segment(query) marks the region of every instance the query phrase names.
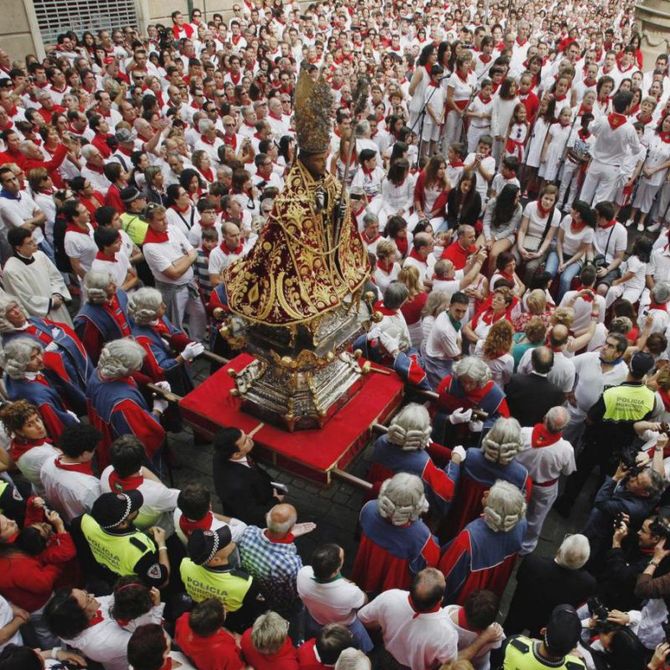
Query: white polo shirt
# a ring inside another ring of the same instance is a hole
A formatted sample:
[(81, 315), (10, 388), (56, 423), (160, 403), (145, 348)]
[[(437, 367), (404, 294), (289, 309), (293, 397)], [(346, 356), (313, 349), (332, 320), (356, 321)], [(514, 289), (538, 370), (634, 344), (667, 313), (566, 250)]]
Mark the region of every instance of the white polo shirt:
[(425, 352), (428, 357), (447, 360), (456, 358), (462, 354), (462, 337), (461, 330), (456, 330), (452, 324), (448, 314), (445, 310), (436, 317), (425, 344)]
[[(575, 378), (575, 369), (572, 360), (566, 356), (563, 352), (554, 352), (554, 363), (552, 368), (547, 377), (549, 381), (556, 385), (559, 389), (565, 393), (569, 393), (573, 389)], [(524, 353), (518, 366), (517, 372), (523, 374), (530, 374), (532, 370), (532, 362), (531, 360), (532, 352), (531, 348)]]
[[(35, 201), (29, 193), (25, 190), (18, 193), (18, 199), (0, 197), (0, 220), (4, 226), (4, 230), (7, 231), (14, 227), (19, 227), (34, 216), (36, 211), (41, 211)], [(33, 238), (38, 245), (44, 238), (41, 227), (36, 227), (33, 232)]]
[(64, 239), (64, 248), (68, 257), (78, 259), (86, 273), (91, 269), (93, 261), (98, 252), (98, 248), (93, 238), (93, 227), (87, 223), (87, 231), (75, 231), (67, 228)]
[(97, 271), (108, 272), (113, 279), (117, 287), (121, 287), (125, 281), (130, 267), (130, 263), (123, 249), (117, 253), (114, 261), (112, 261), (95, 257), (91, 266), (91, 270)]
[(356, 618), (356, 611), (362, 607), (366, 601), (365, 593), (354, 583), (342, 577), (337, 578), (328, 582), (319, 582), (315, 580), (312, 566), (302, 566), (297, 575), (297, 590), (300, 597), (313, 619), (320, 625), (338, 623), (346, 626), (352, 623)]
[(57, 466), (56, 462), (61, 456), (57, 456), (46, 460), (41, 468), (40, 477), (46, 498), (54, 509), (59, 512), (65, 522), (69, 523), (75, 518), (90, 510), (94, 502), (101, 495), (100, 481), (95, 477), (84, 473), (63, 469)]
[(161, 243), (144, 243), (143, 250), (145, 259), (156, 279), (162, 282), (182, 286), (191, 282), (194, 276), (192, 266), (178, 278), (173, 280), (166, 276), (163, 271), (171, 266), (177, 260), (190, 252), (193, 248), (187, 238), (178, 228), (168, 225), (168, 241)]
[(538, 448), (532, 448), (532, 437), (533, 427), (522, 427), (521, 432), (522, 451), (515, 456), (515, 460), (525, 466), (534, 483), (535, 482), (543, 483), (558, 479), (562, 475), (571, 475), (576, 469), (574, 449), (570, 442), (563, 438), (552, 444)]
[(359, 611), (358, 617), (364, 625), (381, 625), (385, 648), (400, 664), (408, 666), (413, 670), (422, 670), (426, 668), (437, 667), (441, 664), (456, 659), (458, 652), (458, 634), (445, 608), (433, 613), (416, 613), (409, 604), (409, 591), (392, 589), (382, 593)]

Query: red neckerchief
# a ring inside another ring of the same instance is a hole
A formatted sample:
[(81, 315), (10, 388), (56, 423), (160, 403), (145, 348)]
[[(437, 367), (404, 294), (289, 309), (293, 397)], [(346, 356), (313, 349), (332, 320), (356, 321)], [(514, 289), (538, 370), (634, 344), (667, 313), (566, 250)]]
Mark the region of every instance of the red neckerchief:
[(22, 438), (17, 436), (10, 442), (9, 455), (15, 463), (22, 456), (33, 448), (44, 445), (50, 445), (51, 441), (47, 438), (34, 440)]
[(478, 95), (478, 97), (484, 104), (488, 104), (491, 100), (491, 96), (489, 96), (485, 98), (482, 94), (481, 91)]
[(584, 141), (588, 139), (591, 135), (591, 132), (588, 130), (585, 131), (582, 127), (578, 131), (578, 135), (581, 140)]
[(384, 316), (394, 316), (398, 314), (398, 310), (393, 310), (386, 307), (382, 301), (378, 301), (374, 306), (374, 310), (380, 312)]
[(584, 228), (586, 224), (583, 221), (580, 225), (572, 219), (571, 220), (570, 225), (570, 229), (572, 233), (577, 233), (581, 232)]
[(562, 433), (553, 433), (549, 431), (543, 423), (537, 423), (533, 428), (532, 433), (531, 444), (533, 448), (540, 448), (552, 445), (558, 442), (562, 437)]
[(201, 167), (200, 171), (205, 178), (210, 183), (214, 181), (214, 175), (213, 170), (211, 167), (206, 170), (202, 168)]
[(89, 628), (94, 626), (104, 621), (104, 617), (102, 616), (102, 612), (101, 610), (97, 610), (95, 614), (88, 622), (88, 626)]
[(394, 264), (392, 260), (388, 267), (385, 266), (382, 261), (378, 259), (376, 264), (378, 268), (384, 272), (386, 274), (390, 274), (393, 268)]
[(427, 260), (422, 258), (419, 255), (415, 248), (412, 248), (412, 249), (408, 257), (414, 259), (423, 265), (427, 266)]
[(458, 70), (456, 70), (456, 74), (457, 76), (463, 83), (468, 84), (469, 84), (468, 80), (468, 76), (466, 73), (465, 79)]
[(278, 544), (290, 544), (294, 542), (295, 538), (290, 532), (285, 537), (281, 538), (272, 538), (268, 536), (268, 531), (266, 528), (263, 532), (265, 538), (269, 540), (270, 542)]
[(563, 94), (562, 96), (555, 96), (554, 99), (556, 102), (560, 102), (566, 99), (567, 98), (567, 94)]
[(278, 115), (272, 112), (269, 112), (269, 117), (270, 117), (276, 120), (283, 121), (283, 118), (281, 114)]
[(615, 130), (623, 125), (627, 122), (627, 116), (613, 112), (607, 116), (608, 122), (612, 130)]
[(580, 295), (579, 298), (588, 303), (592, 303), (594, 300), (594, 296), (591, 290), (587, 288), (585, 289), (581, 289), (579, 290), (584, 290), (591, 291), (586, 295)]
[(243, 250), (243, 245), (241, 242), (233, 251), (228, 247), (225, 242), (225, 241), (220, 244), (220, 248), (222, 252), (226, 255), (240, 255)]
[(454, 168), (459, 168), (464, 166), (464, 162), (460, 159), (456, 159), (448, 163), (448, 166)]
[(138, 489), (144, 481), (144, 477), (141, 475), (132, 475), (126, 478), (121, 478), (113, 469), (108, 480), (111, 492), (118, 493)]
[(167, 231), (161, 232), (157, 232), (148, 227), (145, 238), (144, 244), (151, 243), (164, 243), (169, 241), (169, 236)]
[(652, 300), (649, 305), (650, 310), (654, 309), (667, 312), (667, 303), (656, 303)]
[(518, 37), (515, 39), (517, 45), (522, 47), (527, 43), (527, 39), (521, 40), (520, 41)]
[(372, 240), (368, 238), (364, 230), (364, 232), (360, 234), (363, 239), (367, 244), (371, 244), (375, 242), (377, 240), (381, 238), (381, 234), (377, 234), (373, 240), (372, 238)]
[(88, 163), (86, 163), (86, 167), (92, 171), (97, 173), (99, 174), (103, 174), (104, 172), (103, 168), (98, 167)]
[(61, 460), (62, 456), (58, 456), (55, 460), (55, 464), (57, 468), (63, 470), (73, 472), (77, 472), (89, 475), (94, 476), (91, 462), (83, 463), (63, 463)]
[(551, 208), (547, 210), (545, 210), (542, 206), (540, 201), (538, 199), (537, 203), (537, 207), (538, 215), (543, 219), (547, 217), (551, 211)]
[(604, 225), (600, 225), (598, 226), (602, 229), (608, 229), (613, 227), (616, 223), (616, 219), (613, 219), (609, 221)]
[(670, 133), (666, 132), (660, 132), (659, 135), (660, 139), (665, 143), (670, 143)]
[(408, 241), (406, 237), (402, 238), (399, 237), (394, 240), (399, 251), (402, 256), (406, 255), (408, 248)]
[(116, 254), (115, 254), (111, 257), (110, 257), (104, 253), (105, 252), (99, 250), (96, 254), (95, 259), (110, 262), (116, 262)]
[(636, 117), (637, 121), (645, 125), (646, 125), (652, 122), (653, 118), (651, 114), (649, 115), (648, 120), (644, 121), (642, 113), (640, 112)]
[(414, 619), (423, 614), (434, 613), (440, 611), (442, 603), (439, 600), (431, 609), (425, 610), (419, 610), (414, 603), (411, 594), (408, 594), (408, 602), (410, 606), (414, 613), (412, 618)]
[(211, 140), (204, 136), (201, 136), (201, 140), (205, 143), (209, 145), (213, 145), (214, 144), (214, 140)]
[(583, 83), (588, 87), (591, 87), (595, 85), (596, 85), (597, 81), (596, 79), (591, 80), (590, 78), (586, 77), (583, 79)]
[(482, 54), (479, 55), (479, 60), (485, 64), (491, 61), (492, 60), (492, 56), (490, 55), (486, 55), (482, 53)]
[(179, 526), (182, 531), (188, 538), (196, 529), (200, 529), (204, 531), (208, 530), (211, 528), (213, 520), (213, 515), (210, 510), (202, 519), (195, 521), (187, 518), (182, 514), (179, 520)]
[(126, 156), (130, 157), (134, 151), (134, 149), (130, 150), (125, 147), (119, 146), (118, 151)]
[(73, 224), (68, 224), (65, 232), (72, 232), (82, 234), (90, 237), (88, 228), (85, 230), (83, 230), (79, 227)]
[(235, 150), (236, 150), (237, 142), (236, 135), (234, 134), (229, 136), (228, 135), (224, 135), (223, 140), (224, 144), (228, 146), (230, 146)]

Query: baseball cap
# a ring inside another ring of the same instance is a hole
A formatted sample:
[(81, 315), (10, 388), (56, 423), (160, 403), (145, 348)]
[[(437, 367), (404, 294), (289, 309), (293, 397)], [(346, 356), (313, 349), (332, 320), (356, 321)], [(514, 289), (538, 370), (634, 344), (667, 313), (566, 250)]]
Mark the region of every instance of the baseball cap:
[(555, 606), (551, 614), (545, 630), (545, 643), (549, 651), (552, 656), (564, 656), (574, 649), (580, 638), (582, 628), (580, 619), (574, 607), (567, 604)]
[(137, 188), (133, 186), (128, 186), (121, 190), (120, 193), (121, 200), (125, 203), (129, 203), (142, 196), (141, 192)]
[(143, 496), (141, 492), (137, 490), (133, 490), (121, 493), (103, 493), (94, 503), (91, 510), (91, 515), (103, 529), (114, 528), (123, 522), (134, 512), (140, 509), (144, 502)]
[(114, 134), (118, 142), (123, 143), (133, 141), (137, 138), (137, 133), (133, 130), (125, 128), (121, 128)]
[(633, 376), (639, 379), (648, 373), (654, 367), (655, 363), (653, 356), (649, 352), (638, 351), (631, 357), (630, 364), (630, 371)]
[(232, 539), (231, 531), (228, 526), (223, 526), (215, 530), (207, 530), (197, 529), (189, 536), (187, 548), (189, 556), (193, 562), (199, 565), (203, 565), (209, 562), (219, 550), (231, 543)]

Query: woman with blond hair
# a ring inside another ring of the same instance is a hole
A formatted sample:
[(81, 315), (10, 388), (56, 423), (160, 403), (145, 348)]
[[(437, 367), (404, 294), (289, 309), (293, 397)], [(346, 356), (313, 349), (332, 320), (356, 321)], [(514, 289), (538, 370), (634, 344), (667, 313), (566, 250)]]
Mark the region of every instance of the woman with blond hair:
[(376, 263), (371, 276), (372, 279), (382, 295), (390, 283), (397, 279), (401, 270), (400, 265), (397, 261), (398, 255), (398, 250), (394, 241), (382, 238), (378, 243), (376, 249)]
[(419, 270), (413, 266), (408, 266), (402, 268), (398, 276), (398, 281), (406, 286), (409, 292), (409, 296), (407, 300), (400, 309), (405, 319), (410, 335), (412, 346), (418, 349), (421, 345), (423, 335), (421, 321), (421, 315), (428, 299), (428, 295), (421, 286)]
[(524, 303), (525, 311), (513, 319), (513, 323), (514, 331), (518, 333), (524, 331), (526, 325), (531, 319), (540, 318), (547, 328), (549, 325), (552, 313), (548, 306), (545, 292), (541, 289), (533, 289), (525, 298)]
[(492, 378), (499, 386), (504, 387), (509, 381), (513, 373), (514, 361), (511, 352), (514, 331), (510, 321), (502, 320), (497, 322), (492, 326), (484, 340), (479, 340), (475, 349), (474, 355), (479, 357), (487, 364), (491, 371)]
[(434, 290), (429, 293), (425, 304), (421, 312), (421, 317), (422, 339), (421, 348), (422, 354), (427, 339), (438, 315), (449, 308), (451, 297), (447, 292)]

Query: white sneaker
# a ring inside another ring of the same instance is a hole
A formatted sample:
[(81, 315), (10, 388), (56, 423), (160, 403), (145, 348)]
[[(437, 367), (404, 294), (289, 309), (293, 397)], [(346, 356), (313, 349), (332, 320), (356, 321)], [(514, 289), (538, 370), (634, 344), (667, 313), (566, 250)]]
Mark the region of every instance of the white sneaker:
[(624, 226), (628, 228), (633, 225), (634, 221), (633, 219), (629, 219), (625, 222)]
[(658, 231), (661, 227), (661, 223), (660, 222), (656, 222), (647, 227), (647, 232), (654, 233)]
[(645, 229), (644, 224), (641, 222), (637, 224), (637, 231), (639, 232), (643, 232)]

